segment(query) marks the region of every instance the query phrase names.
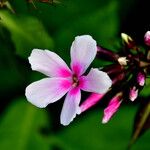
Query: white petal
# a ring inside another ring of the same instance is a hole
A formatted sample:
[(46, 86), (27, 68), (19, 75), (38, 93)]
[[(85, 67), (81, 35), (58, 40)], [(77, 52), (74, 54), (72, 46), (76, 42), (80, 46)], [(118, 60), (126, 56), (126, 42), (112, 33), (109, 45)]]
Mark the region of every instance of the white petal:
[(87, 35), (82, 35), (84, 36), (77, 36), (72, 44), (71, 49), (71, 67), (74, 73), (79, 76), (83, 74), (89, 66), (94, 59), (96, 55), (97, 49), (96, 42), (91, 36)]
[(71, 75), (71, 71), (70, 70), (64, 61), (55, 53), (48, 50), (33, 49), (31, 54), (29, 58), (29, 62), (30, 62), (32, 69), (40, 72), (48, 76), (53, 77), (67, 77)]
[(61, 120), (61, 124), (66, 125), (67, 125), (76, 117), (76, 113), (77, 115), (79, 110), (80, 110), (79, 105), (81, 98), (81, 94), (80, 89), (75, 88), (73, 89), (69, 92), (68, 93), (64, 102), (64, 104), (62, 110), (60, 120), (61, 118), (60, 122)]
[(27, 98), (27, 100), (33, 104), (34, 105), (38, 107), (42, 108), (46, 107), (49, 103), (52, 103), (58, 100), (62, 97), (69, 91), (71, 84), (72, 83), (68, 80), (64, 78), (46, 78), (35, 82), (31, 84), (26, 88), (26, 92), (25, 94)]
[(112, 81), (111, 80), (107, 74), (108, 73), (102, 72), (104, 71), (100, 71), (97, 69), (91, 69), (91, 70), (87, 76), (83, 76), (81, 77), (79, 82), (80, 84), (80, 88), (85, 91), (91, 92), (98, 93), (102, 94), (107, 92), (111, 85), (112, 85)]

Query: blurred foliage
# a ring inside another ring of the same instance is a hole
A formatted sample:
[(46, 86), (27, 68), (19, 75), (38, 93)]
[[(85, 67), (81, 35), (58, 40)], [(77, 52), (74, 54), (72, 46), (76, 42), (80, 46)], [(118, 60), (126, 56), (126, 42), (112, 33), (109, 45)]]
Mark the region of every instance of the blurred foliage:
[[(65, 129), (60, 133), (59, 134), (60, 139), (62, 139), (68, 148), (74, 150), (79, 149), (95, 149), (93, 150), (104, 149), (121, 150), (127, 148), (127, 144), (130, 136), (132, 121), (134, 117), (134, 112), (136, 111), (135, 107), (124, 107), (117, 112), (116, 117), (107, 124), (105, 125), (101, 124), (101, 118), (100, 114), (102, 114), (102, 110), (101, 109), (94, 111), (92, 111), (79, 118), (77, 122), (73, 123), (76, 125), (71, 125), (69, 129)], [(133, 146), (133, 150), (139, 150), (148, 149), (149, 147), (149, 142), (148, 144), (149, 138), (149, 134), (150, 132), (149, 132), (145, 134), (141, 140)]]
[(149, 93), (150, 85), (150, 79), (148, 77), (146, 80), (146, 85), (142, 91), (141, 90), (141, 95), (145, 97), (146, 97), (150, 96), (150, 91)]
[(146, 100), (142, 102), (137, 113), (135, 117), (133, 132), (133, 134), (129, 144), (129, 148), (133, 145), (138, 138), (150, 128), (150, 100)]
[(0, 13), (1, 15), (1, 20), (2, 18), (1, 24), (4, 26), (10, 31), (12, 40), (15, 46), (16, 53), (21, 56), (25, 58), (27, 58), (29, 55), (32, 49), (37, 47), (38, 48), (52, 49), (52, 44), (53, 46), (52, 40), (44, 29), (41, 23), (35, 18), (28, 16), (21, 16), (23, 15), (16, 16), (13, 14), (9, 14), (11, 13), (1, 11)]
[[(0, 57), (0, 84), (1, 97), (0, 116), (0, 149), (5, 150), (9, 150), (13, 148), (16, 150), (27, 150), (34, 149), (51, 150), (61, 149), (59, 150), (94, 149), (108, 149), (121, 150), (126, 148), (131, 134), (133, 120), (136, 110), (136, 106), (123, 106), (114, 118), (106, 125), (102, 125), (100, 121), (100, 114), (102, 114), (102, 110), (96, 108), (91, 111), (80, 116), (70, 125), (66, 127), (59, 126), (59, 118), (56, 118), (58, 109), (60, 113), (61, 108), (60, 103), (50, 106), (45, 110), (36, 108), (27, 102), (25, 98), (18, 98), (24, 96), (24, 90), (27, 85), (37, 79), (42, 78), (39, 74), (31, 71), (30, 66), (27, 59), (33, 48), (49, 49), (58, 53), (69, 65), (70, 61), (70, 46), (75, 36), (85, 34), (91, 34), (98, 44), (116, 51), (120, 50), (120, 32), (127, 32), (137, 40), (141, 42), (140, 35), (143, 35), (149, 25), (149, 21), (143, 19), (143, 15), (148, 18), (147, 8), (148, 2), (142, 3), (145, 1), (125, 0), (121, 1), (117, 0), (95, 0), (91, 1), (83, 0), (59, 0), (59, 4), (42, 3), (39, 1), (33, 1), (34, 3), (29, 3), (25, 0), (16, 0), (14, 1), (3, 1), (8, 5), (0, 5), (0, 48), (1, 52)], [(150, 134), (148, 130), (138, 142), (131, 148), (137, 150), (150, 149), (149, 138)], [(96, 59), (93, 64), (94, 67), (101, 67), (110, 63), (108, 62)], [(147, 86), (142, 93), (144, 97), (149, 96), (149, 87)], [(57, 120), (58, 124), (54, 124)], [(141, 8), (141, 2), (143, 7)]]
[[(132, 121), (134, 117), (134, 113), (137, 109), (134, 107), (124, 107), (117, 113), (116, 117), (111, 120), (109, 124), (105, 125), (101, 125), (101, 119), (102, 109), (94, 110), (83, 115), (76, 119), (73, 124), (67, 127), (64, 127), (60, 130), (56, 131), (52, 131), (50, 126), (51, 122), (50, 116), (47, 115), (46, 110), (37, 108), (33, 106), (26, 102), (24, 98), (20, 98), (13, 101), (7, 109), (3, 114), (3, 116), (0, 120), (0, 143), (1, 149), (10, 150), (13, 146), (17, 150), (27, 150), (38, 149), (48, 150), (52, 149), (69, 150), (95, 149), (93, 150), (104, 149), (120, 150), (126, 148), (130, 136)], [(133, 146), (133, 150), (141, 150), (149, 148), (149, 136), (150, 132), (147, 132), (140, 141)]]
[(31, 105), (30, 105), (24, 101), (26, 100), (22, 98), (14, 101), (8, 108), (9, 111), (4, 113), (4, 115), (2, 119), (1, 117), (0, 129), (0, 133), (1, 137), (0, 144), (1, 149), (6, 150), (8, 150), (14, 147), (15, 149), (16, 150), (35, 149), (40, 150), (42, 145), (42, 149), (44, 150), (48, 150), (49, 148), (48, 144), (49, 142), (47, 138), (48, 137), (43, 136), (40, 133), (40, 128), (44, 127), (49, 124), (48, 123), (47, 121), (48, 119), (46, 113), (46, 111), (38, 109)]

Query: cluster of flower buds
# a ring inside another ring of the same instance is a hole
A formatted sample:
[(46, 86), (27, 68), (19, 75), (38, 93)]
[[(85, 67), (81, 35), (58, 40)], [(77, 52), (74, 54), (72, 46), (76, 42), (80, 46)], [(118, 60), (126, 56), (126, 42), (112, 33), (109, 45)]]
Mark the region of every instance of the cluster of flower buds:
[(110, 90), (107, 93), (103, 94), (98, 94), (94, 93), (89, 96), (80, 106), (81, 110), (81, 113), (93, 106), (105, 97), (109, 95), (109, 101), (108, 105), (104, 110), (104, 116), (102, 120), (102, 123), (107, 123), (110, 119), (115, 113), (118, 109), (123, 101), (128, 101), (126, 100), (132, 101), (136, 100), (140, 92), (143, 88), (145, 85), (146, 77), (147, 77), (149, 73), (150, 63), (150, 31), (147, 31), (144, 37), (144, 41), (146, 49), (143, 51), (136, 43), (131, 37), (124, 33), (121, 34), (122, 42), (123, 46), (122, 51), (117, 53), (107, 49), (100, 46), (97, 47), (97, 58), (104, 59), (112, 62), (112, 64), (107, 66), (106, 66), (102, 69), (101, 70), (106, 72), (110, 77), (112, 80), (112, 86)]

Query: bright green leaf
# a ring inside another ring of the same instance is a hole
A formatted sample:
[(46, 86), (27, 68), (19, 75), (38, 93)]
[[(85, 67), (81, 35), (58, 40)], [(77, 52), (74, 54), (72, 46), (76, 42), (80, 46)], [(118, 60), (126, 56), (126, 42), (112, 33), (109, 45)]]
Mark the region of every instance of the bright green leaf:
[(5, 11), (0, 11), (1, 20), (1, 24), (7, 28), (11, 34), (11, 38), (12, 38), (14, 45), (16, 49), (16, 53), (21, 56), (26, 58), (30, 53), (33, 48), (50, 49), (52, 49), (53, 45), (53, 41), (52, 40), (44, 28), (42, 24), (39, 20), (35, 18), (30, 16), (20, 15), (16, 15), (9, 13)]

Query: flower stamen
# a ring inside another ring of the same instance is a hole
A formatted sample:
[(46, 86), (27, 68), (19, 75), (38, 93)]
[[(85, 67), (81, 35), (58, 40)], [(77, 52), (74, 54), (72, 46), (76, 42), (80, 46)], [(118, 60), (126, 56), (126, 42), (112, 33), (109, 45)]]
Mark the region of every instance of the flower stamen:
[(75, 75), (73, 75), (72, 80), (72, 85), (73, 87), (77, 87), (79, 85), (79, 81), (77, 76)]

